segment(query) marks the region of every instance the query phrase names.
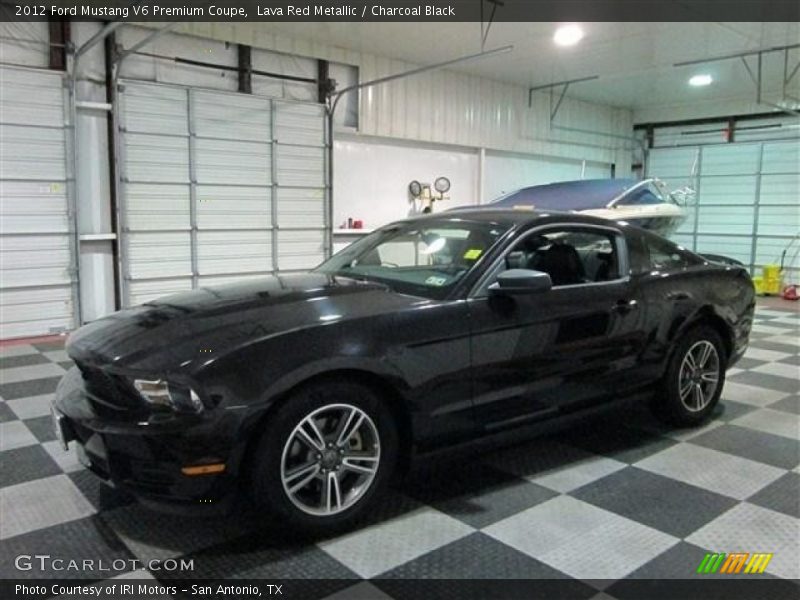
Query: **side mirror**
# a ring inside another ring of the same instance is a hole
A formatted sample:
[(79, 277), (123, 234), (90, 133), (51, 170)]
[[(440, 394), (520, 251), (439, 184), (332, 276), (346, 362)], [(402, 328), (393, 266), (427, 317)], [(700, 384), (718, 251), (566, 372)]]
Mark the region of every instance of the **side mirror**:
[(539, 271), (527, 269), (510, 269), (501, 273), (497, 278), (496, 282), (490, 285), (488, 289), (492, 293), (506, 295), (520, 295), (533, 294), (545, 292), (552, 288), (552, 282), (549, 274)]

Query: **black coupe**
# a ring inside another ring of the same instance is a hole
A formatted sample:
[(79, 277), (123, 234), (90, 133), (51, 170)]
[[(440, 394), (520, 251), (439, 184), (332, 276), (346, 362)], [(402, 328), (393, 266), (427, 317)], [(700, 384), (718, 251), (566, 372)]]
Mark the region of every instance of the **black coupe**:
[(746, 352), (754, 307), (754, 289), (748, 273), (740, 266), (712, 263), (656, 235), (630, 225), (586, 216), (518, 210), (462, 210), (389, 224), (343, 250), (310, 273), (270, 277), (170, 296), (119, 312), (81, 327), (70, 336), (66, 350), (76, 365), (60, 383), (52, 411), (62, 443), (74, 441), (82, 464), (104, 479), (146, 501), (184, 506), (222, 504), (244, 487), (258, 504), (304, 530), (328, 531), (348, 526), (367, 512), (399, 466), (423, 454), (523, 428), (533, 431), (633, 398), (648, 398), (657, 414), (680, 426), (702, 423), (718, 402), (727, 370)]

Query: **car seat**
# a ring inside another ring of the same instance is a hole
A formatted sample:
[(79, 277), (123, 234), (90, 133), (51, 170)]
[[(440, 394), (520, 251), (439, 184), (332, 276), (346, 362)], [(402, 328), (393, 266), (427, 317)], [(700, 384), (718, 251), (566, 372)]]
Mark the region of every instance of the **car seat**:
[(542, 253), (536, 262), (536, 269), (549, 274), (554, 286), (571, 285), (585, 283), (585, 274), (583, 264), (577, 251), (573, 246), (563, 243), (552, 243), (548, 249)]

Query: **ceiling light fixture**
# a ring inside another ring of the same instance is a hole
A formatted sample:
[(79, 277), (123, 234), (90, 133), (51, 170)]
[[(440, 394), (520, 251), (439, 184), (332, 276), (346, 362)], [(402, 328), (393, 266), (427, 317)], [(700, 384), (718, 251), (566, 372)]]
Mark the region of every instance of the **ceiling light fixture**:
[(701, 87), (710, 85), (713, 81), (712, 76), (707, 74), (698, 74), (690, 78), (688, 82), (690, 86), (697, 87)]
[(572, 24), (566, 24), (558, 28), (554, 35), (553, 39), (556, 44), (560, 46), (571, 46), (576, 44), (584, 37), (584, 33), (580, 26), (574, 23)]

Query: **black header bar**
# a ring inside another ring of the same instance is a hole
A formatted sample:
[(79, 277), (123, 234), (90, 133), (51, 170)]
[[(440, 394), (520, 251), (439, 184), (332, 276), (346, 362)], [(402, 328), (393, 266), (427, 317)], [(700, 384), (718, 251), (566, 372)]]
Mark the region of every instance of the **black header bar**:
[(0, 0), (0, 21), (23, 21), (57, 19), (86, 20), (157, 21), (203, 21), (342, 22), (394, 21), (477, 22), (491, 20), (495, 22), (634, 22), (753, 21), (800, 21), (800, 2), (796, 0), (289, 0), (215, 0), (209, 1), (177, 0)]

